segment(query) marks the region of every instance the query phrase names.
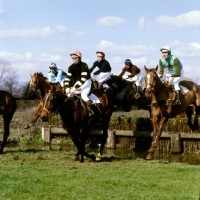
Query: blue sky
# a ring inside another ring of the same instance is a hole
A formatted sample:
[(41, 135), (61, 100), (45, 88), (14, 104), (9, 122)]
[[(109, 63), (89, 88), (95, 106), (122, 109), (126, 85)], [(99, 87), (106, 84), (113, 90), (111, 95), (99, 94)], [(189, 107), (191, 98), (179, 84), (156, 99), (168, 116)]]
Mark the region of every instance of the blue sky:
[(96, 50), (105, 51), (106, 58), (110, 63), (114, 74), (119, 74), (126, 58), (130, 58), (134, 64), (143, 69), (144, 65), (150, 68), (155, 67), (161, 57), (161, 53), (159, 50), (163, 45), (167, 45), (171, 46), (172, 54), (177, 56), (181, 61), (184, 67), (184, 75), (191, 78), (200, 76), (200, 1), (194, 0), (175, 1), (145, 0), (129, 0), (125, 1), (119, 0), (115, 1), (103, 0), (99, 1), (85, 0), (72, 1), (66, 0), (0, 0), (0, 59), (10, 62), (20, 76), (20, 81), (30, 81), (30, 73), (39, 72), (43, 72), (46, 76), (49, 69), (48, 67), (51, 62), (55, 62), (57, 66), (66, 72), (72, 61), (69, 55), (72, 51), (77, 49), (81, 51), (83, 56), (82, 59), (90, 68), (96, 59)]

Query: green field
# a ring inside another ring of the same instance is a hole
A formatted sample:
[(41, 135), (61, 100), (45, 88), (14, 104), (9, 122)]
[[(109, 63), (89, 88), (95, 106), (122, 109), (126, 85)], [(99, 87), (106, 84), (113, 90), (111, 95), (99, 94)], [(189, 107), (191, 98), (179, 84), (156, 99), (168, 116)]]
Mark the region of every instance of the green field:
[(98, 163), (85, 159), (85, 163), (74, 162), (72, 158), (75, 152), (71, 150), (67, 151), (47, 151), (30, 149), (28, 150), (13, 150), (6, 149), (5, 154), (0, 155), (0, 200), (13, 200), (40, 200), (79, 199), (89, 200), (100, 199), (134, 199), (138, 200), (142, 199), (155, 200), (160, 200), (172, 199), (182, 200), (199, 199), (200, 193), (200, 166), (189, 165), (182, 163), (173, 163), (161, 162), (158, 160), (150, 161), (146, 161), (140, 158), (122, 159), (117, 156), (106, 154), (102, 162)]

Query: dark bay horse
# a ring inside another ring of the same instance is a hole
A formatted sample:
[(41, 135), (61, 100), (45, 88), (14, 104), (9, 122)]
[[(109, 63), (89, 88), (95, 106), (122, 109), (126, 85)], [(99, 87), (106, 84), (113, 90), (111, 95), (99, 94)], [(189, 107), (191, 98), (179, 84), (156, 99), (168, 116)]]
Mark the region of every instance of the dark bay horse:
[[(79, 155), (81, 155), (80, 161), (84, 163), (84, 156), (92, 159), (97, 161), (101, 160), (101, 155), (102, 157), (104, 147), (106, 143), (108, 135), (108, 129), (109, 123), (113, 110), (113, 105), (114, 107), (112, 93), (108, 91), (104, 92), (98, 89), (92, 92), (99, 98), (100, 102), (93, 107), (94, 115), (89, 116), (87, 108), (85, 102), (82, 101), (81, 98), (76, 95), (71, 95), (73, 96), (68, 97), (60, 91), (56, 91), (55, 87), (51, 87), (53, 88), (45, 95), (44, 100), (44, 106), (41, 115), (42, 118), (46, 118), (48, 113), (54, 112), (57, 110), (61, 117), (63, 124), (63, 126), (68, 133), (70, 137), (74, 143), (78, 151), (75, 156), (75, 160), (79, 160)], [(89, 134), (89, 130), (90, 126), (96, 123), (98, 123), (101, 121), (103, 133), (102, 138), (102, 144), (100, 148), (100, 152), (96, 157), (85, 152), (85, 145), (87, 141)]]
[(9, 126), (10, 128), (10, 123), (12, 119), (17, 107), (16, 100), (11, 94), (6, 91), (0, 90), (0, 116), (1, 114), (3, 118), (4, 128), (4, 132), (3, 141), (1, 145), (0, 154), (2, 154), (7, 141), (8, 137), (10, 133)]
[[(48, 80), (41, 72), (37, 72), (32, 75), (33, 74), (29, 74), (31, 75), (30, 83), (30, 90), (35, 91), (39, 89), (41, 94), (41, 99), (39, 104), (30, 122), (27, 123), (24, 128), (27, 129), (34, 125), (34, 124), (40, 116), (40, 114), (42, 111), (43, 106), (43, 102), (42, 100), (47, 92), (48, 93), (49, 89), (50, 91), (51, 85), (47, 80)], [(57, 91), (62, 90), (62, 88), (60, 84), (56, 84), (55, 86)]]
[[(116, 104), (117, 105), (123, 104), (123, 100), (124, 101), (129, 104), (127, 104), (127, 111), (130, 111), (130, 106), (133, 105), (139, 108), (140, 109), (148, 110), (151, 114), (150, 104), (150, 100), (146, 97), (144, 90), (143, 92), (140, 92), (140, 98), (136, 99), (135, 97), (136, 91), (136, 89), (131, 82), (125, 80), (120, 77), (115, 75), (111, 75), (109, 79), (105, 81), (105, 82), (114, 92), (116, 96), (115, 98)], [(124, 105), (123, 107), (125, 107)]]
[[(197, 116), (198, 112), (200, 104), (200, 88), (194, 83), (190, 81), (181, 81), (180, 84), (185, 87), (190, 91), (184, 94), (182, 90), (181, 105), (173, 105), (175, 99), (175, 95), (171, 88), (169, 88), (167, 84), (162, 83), (156, 72), (158, 67), (151, 69), (147, 69), (145, 65), (146, 77), (145, 75), (146, 91), (146, 96), (151, 99), (152, 120), (153, 130), (153, 136), (151, 146), (149, 150), (149, 154), (147, 155), (146, 159), (152, 159), (156, 149), (158, 145), (159, 140), (162, 133), (163, 129), (169, 118), (173, 118), (177, 116), (177, 115), (186, 111), (186, 113), (191, 112), (191, 103), (195, 107), (196, 113)], [(198, 115), (197, 118), (196, 125), (196, 130), (198, 127)], [(188, 123), (189, 127), (192, 124)], [(191, 128), (195, 129), (193, 125)]]

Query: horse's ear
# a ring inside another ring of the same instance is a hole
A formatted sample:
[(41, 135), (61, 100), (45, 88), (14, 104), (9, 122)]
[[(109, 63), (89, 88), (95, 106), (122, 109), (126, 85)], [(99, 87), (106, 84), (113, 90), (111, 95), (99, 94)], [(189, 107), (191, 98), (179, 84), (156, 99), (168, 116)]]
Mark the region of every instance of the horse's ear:
[(32, 74), (30, 73), (31, 78), (32, 76)]
[(158, 69), (158, 64), (156, 67), (156, 72)]
[(146, 68), (146, 65), (144, 65), (144, 68), (147, 73), (150, 71)]

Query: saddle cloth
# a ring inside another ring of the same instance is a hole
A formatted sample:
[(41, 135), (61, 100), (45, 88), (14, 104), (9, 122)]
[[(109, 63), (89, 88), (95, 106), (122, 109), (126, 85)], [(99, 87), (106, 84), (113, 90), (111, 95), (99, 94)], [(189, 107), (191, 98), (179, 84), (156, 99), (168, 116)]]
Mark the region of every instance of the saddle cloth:
[[(98, 97), (92, 93), (87, 97), (92, 101), (92, 105), (93, 104), (101, 103)], [(79, 91), (75, 91), (75, 94), (79, 94), (79, 96), (81, 92)]]
[(185, 92), (183, 93), (187, 93), (189, 90), (185, 87), (181, 85), (178, 86)]

